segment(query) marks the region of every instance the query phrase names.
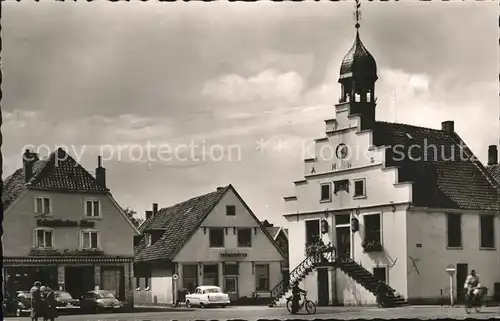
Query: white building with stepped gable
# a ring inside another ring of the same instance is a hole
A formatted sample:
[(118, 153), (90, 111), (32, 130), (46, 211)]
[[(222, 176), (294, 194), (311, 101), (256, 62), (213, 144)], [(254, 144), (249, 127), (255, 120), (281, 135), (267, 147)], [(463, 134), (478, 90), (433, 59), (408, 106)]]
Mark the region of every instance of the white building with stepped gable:
[[(444, 121), (441, 129), (432, 129), (403, 124), (382, 122), (375, 120), (377, 67), (375, 60), (362, 43), (357, 30), (354, 43), (342, 62), (340, 71), (341, 97), (335, 107), (335, 118), (326, 120), (325, 136), (316, 140), (314, 155), (304, 161), (303, 178), (294, 182), (295, 194), (284, 198), (288, 209), (284, 217), (288, 220), (290, 281), (299, 280), (301, 287), (308, 291), (308, 298), (321, 305), (369, 305), (375, 303), (375, 288), (378, 280), (384, 281), (391, 293), (390, 301), (396, 305), (405, 303), (424, 304), (437, 303), (450, 298), (450, 280), (445, 268), (452, 265), (456, 270), (453, 279), (453, 291), (459, 302), (463, 299), (463, 284), (470, 270), (476, 269), (483, 285), (489, 288), (488, 297), (493, 296), (493, 284), (500, 281), (498, 224), (500, 207), (498, 185), (454, 130), (454, 121)], [(333, 246), (334, 251), (325, 255), (326, 263), (318, 264), (318, 257), (306, 254), (306, 248), (318, 239)], [(289, 284), (280, 281), (271, 291), (272, 297), (282, 303), (289, 294)]]

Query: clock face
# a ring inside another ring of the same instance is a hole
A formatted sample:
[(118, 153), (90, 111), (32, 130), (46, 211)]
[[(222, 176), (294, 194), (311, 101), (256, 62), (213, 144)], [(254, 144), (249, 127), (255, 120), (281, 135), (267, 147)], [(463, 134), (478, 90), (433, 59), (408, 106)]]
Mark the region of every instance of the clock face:
[(343, 144), (339, 144), (336, 149), (336, 156), (340, 159), (345, 159), (348, 155), (348, 149), (347, 145)]

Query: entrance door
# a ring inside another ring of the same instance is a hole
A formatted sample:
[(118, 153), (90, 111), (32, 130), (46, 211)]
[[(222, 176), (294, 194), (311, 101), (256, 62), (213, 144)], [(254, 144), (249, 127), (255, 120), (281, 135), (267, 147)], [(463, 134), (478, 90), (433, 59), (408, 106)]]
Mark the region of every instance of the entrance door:
[(375, 278), (376, 279), (385, 283), (387, 283), (387, 281), (386, 276), (387, 276), (386, 272), (386, 268), (384, 267), (376, 267), (374, 268), (373, 269), (373, 274)]
[(101, 284), (100, 289), (109, 291), (116, 297), (120, 300), (124, 300), (124, 271), (123, 267), (101, 267)]
[(347, 257), (350, 257), (350, 240), (351, 234), (350, 227), (348, 226), (343, 226), (341, 227), (336, 227), (336, 234), (337, 248), (339, 255)]
[(464, 302), (465, 296), (465, 294), (463, 290), (463, 286), (468, 275), (468, 264), (464, 264), (460, 263), (456, 265), (456, 291), (457, 303), (461, 303)]
[(86, 292), (94, 289), (95, 282), (94, 277), (94, 266), (66, 266), (65, 269), (65, 290), (71, 294), (75, 298), (79, 298)]
[(238, 277), (225, 277), (224, 280), (224, 293), (228, 294), (231, 301), (236, 301), (238, 298)]
[(317, 269), (318, 295), (318, 306), (327, 306), (329, 303), (329, 284), (328, 269), (326, 268), (319, 268)]
[(306, 244), (312, 244), (318, 241), (319, 241), (320, 235), (320, 221), (316, 219), (314, 220), (309, 220), (305, 221), (306, 225)]

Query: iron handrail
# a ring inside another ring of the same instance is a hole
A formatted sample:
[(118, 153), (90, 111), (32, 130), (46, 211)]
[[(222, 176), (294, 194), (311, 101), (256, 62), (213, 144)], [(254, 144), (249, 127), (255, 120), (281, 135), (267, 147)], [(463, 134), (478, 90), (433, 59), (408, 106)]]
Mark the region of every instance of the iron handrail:
[[(289, 281), (287, 285), (282, 279), (276, 286), (271, 289), (270, 294), (271, 298), (275, 298), (279, 294), (284, 293), (301, 275), (304, 275), (305, 270), (309, 269), (315, 264), (321, 262), (321, 258), (325, 258), (324, 257), (325, 252), (329, 257), (325, 259), (333, 259), (337, 256), (332, 253), (337, 253), (336, 248), (332, 245), (324, 246), (319, 248), (313, 253), (309, 255), (298, 265), (289, 273)], [(327, 254), (332, 254), (331, 257)]]

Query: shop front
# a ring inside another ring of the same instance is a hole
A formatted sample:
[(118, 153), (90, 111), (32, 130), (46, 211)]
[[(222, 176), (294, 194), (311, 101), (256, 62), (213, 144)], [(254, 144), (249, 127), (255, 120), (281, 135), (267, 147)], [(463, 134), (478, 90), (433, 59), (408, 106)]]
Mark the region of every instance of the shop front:
[(132, 258), (116, 257), (59, 257), (33, 257), (3, 258), (3, 290), (11, 295), (15, 295), (16, 291), (29, 291), (36, 280), (54, 289), (67, 291), (75, 298), (79, 298), (86, 292), (95, 289), (103, 289), (111, 292), (120, 300), (133, 304), (132, 281)]

